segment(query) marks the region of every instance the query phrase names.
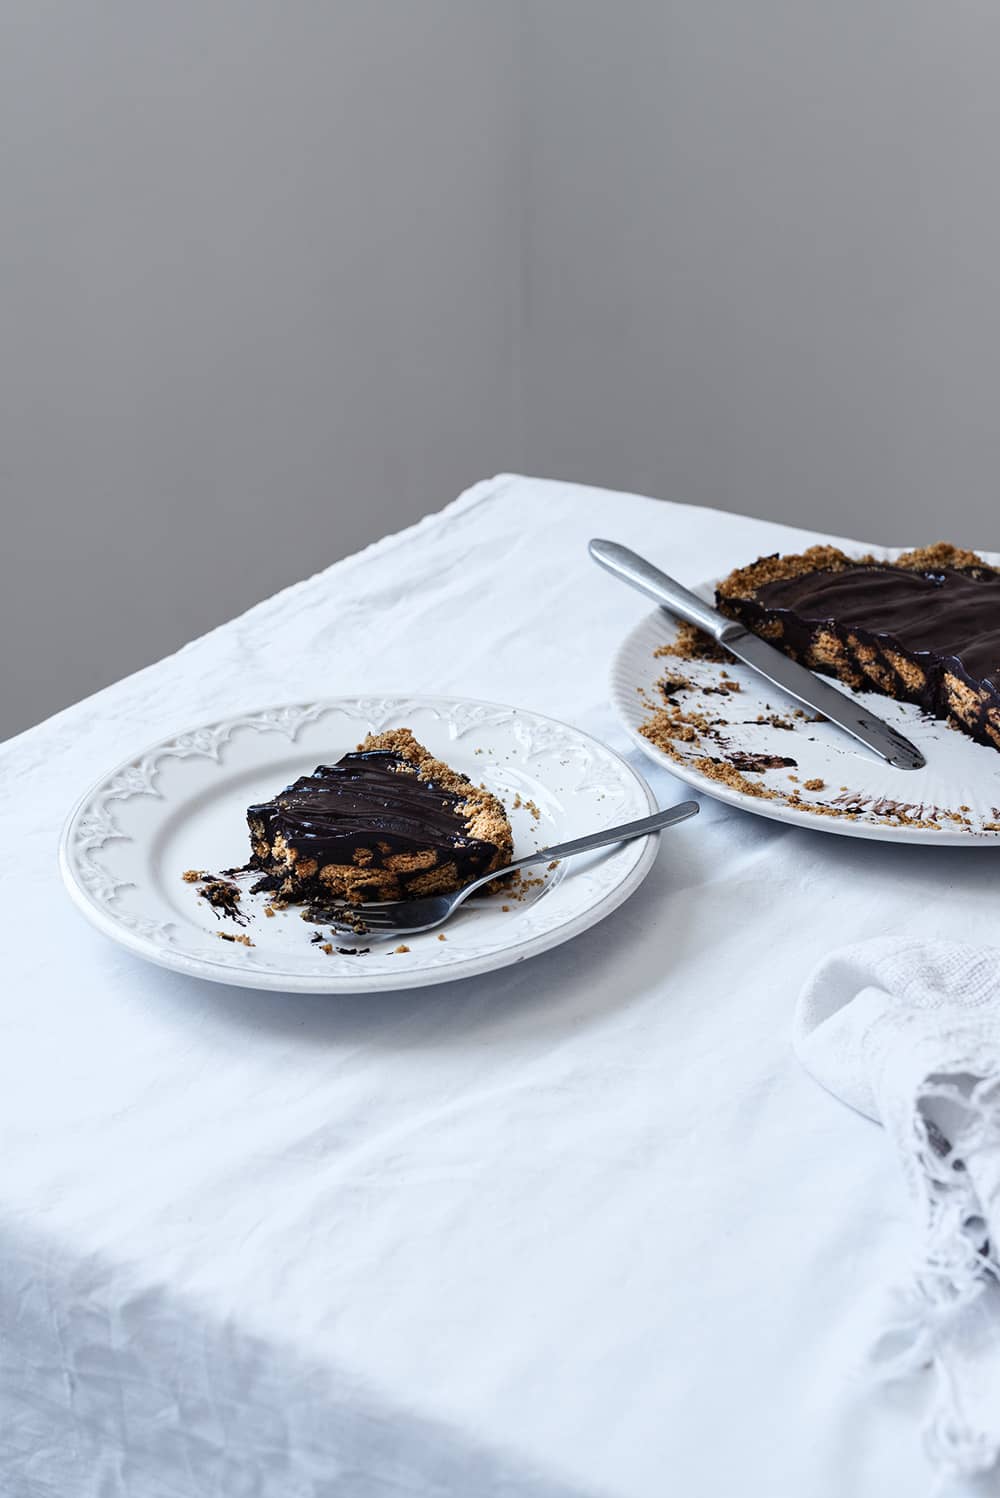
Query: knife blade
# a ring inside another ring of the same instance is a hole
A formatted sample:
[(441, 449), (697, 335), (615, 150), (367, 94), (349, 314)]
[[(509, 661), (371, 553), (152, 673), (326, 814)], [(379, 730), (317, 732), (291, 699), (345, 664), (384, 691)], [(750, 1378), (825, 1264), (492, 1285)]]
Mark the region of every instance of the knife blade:
[(608, 540), (592, 539), (589, 545), (590, 555), (606, 570), (656, 601), (665, 610), (705, 631), (746, 665), (800, 703), (815, 710), (893, 766), (909, 770), (923, 768), (926, 762), (920, 750), (895, 728), (744, 627), (729, 618), (629, 548)]

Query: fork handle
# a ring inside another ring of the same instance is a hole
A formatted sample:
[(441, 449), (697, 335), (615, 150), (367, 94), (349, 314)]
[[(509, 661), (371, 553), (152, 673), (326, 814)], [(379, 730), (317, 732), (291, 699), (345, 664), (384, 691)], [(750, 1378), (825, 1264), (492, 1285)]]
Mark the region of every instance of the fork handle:
[(559, 859), (650, 834), (676, 824), (698, 813), (700, 808), (696, 801), (689, 800), (646, 817), (609, 828), (563, 843), (544, 848), (521, 858), (472, 882), (463, 889), (464, 894), (527, 866)]

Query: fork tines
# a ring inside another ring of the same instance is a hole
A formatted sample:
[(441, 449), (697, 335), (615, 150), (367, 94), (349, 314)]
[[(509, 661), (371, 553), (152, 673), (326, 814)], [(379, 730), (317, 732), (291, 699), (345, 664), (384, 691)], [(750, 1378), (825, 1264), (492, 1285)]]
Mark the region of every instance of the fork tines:
[(364, 936), (378, 929), (386, 929), (395, 924), (391, 917), (376, 907), (361, 907), (345, 904), (337, 904), (323, 910), (323, 921), (341, 934)]

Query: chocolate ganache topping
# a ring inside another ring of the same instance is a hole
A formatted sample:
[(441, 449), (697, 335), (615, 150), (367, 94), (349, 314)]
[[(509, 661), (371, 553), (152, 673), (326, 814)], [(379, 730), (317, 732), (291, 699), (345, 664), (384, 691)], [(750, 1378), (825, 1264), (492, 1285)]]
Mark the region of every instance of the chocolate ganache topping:
[(247, 808), (252, 850), (251, 866), (264, 876), (257, 888), (272, 890), (285, 902), (311, 902), (332, 897), (356, 901), (397, 899), (455, 889), (510, 862), (512, 847), (511, 828), (503, 807), (494, 795), (433, 756), (406, 727), (368, 736), (357, 750), (296, 780), (270, 800)]
[(909, 654), (956, 661), (971, 680), (1000, 685), (1000, 575), (993, 573), (978, 576), (952, 569), (926, 573), (871, 566), (836, 572), (819, 571), (765, 584), (758, 592), (758, 603), (785, 623), (788, 642), (804, 650), (817, 624), (830, 621), (873, 637), (890, 636)]
[(359, 845), (377, 850), (384, 856), (433, 850), (436, 856), (454, 859), (471, 878), (486, 869), (495, 849), (490, 843), (468, 836), (462, 797), (432, 781), (419, 778), (405, 759), (389, 750), (347, 753), (333, 766), (319, 766), (311, 775), (303, 776), (269, 802), (248, 808), (248, 816), (265, 822), (272, 842), (279, 836), (303, 859), (315, 859), (320, 863), (349, 864)]

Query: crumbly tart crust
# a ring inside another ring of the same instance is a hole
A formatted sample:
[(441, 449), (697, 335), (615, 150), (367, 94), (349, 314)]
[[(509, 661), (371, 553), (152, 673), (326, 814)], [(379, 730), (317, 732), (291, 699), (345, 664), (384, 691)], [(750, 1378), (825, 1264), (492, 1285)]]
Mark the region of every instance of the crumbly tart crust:
[[(335, 898), (356, 902), (401, 899), (449, 892), (512, 861), (512, 833), (505, 809), (494, 795), (432, 755), (406, 727), (367, 736), (351, 755), (296, 782), (270, 801), (247, 809), (252, 849), (251, 866), (263, 875), (257, 889), (271, 889), (283, 903), (308, 903)], [(374, 778), (376, 797), (354, 797), (349, 790), (341, 806), (338, 793), (354, 777)]]
[(904, 553), (890, 564), (869, 553), (861, 557), (851, 557), (835, 546), (826, 544), (816, 545), (799, 554), (771, 554), (732, 572), (717, 587), (716, 593), (721, 607), (723, 599), (751, 599), (763, 585), (813, 572), (854, 570), (860, 567), (876, 567), (915, 572), (967, 571), (975, 575), (994, 575), (995, 570), (977, 553), (956, 547), (949, 542), (938, 542)]
[[(812, 575), (870, 574), (875, 587), (881, 574), (917, 574), (943, 584), (946, 601), (948, 584), (969, 587), (970, 580), (994, 590), (989, 599), (994, 628), (1000, 631), (1000, 574), (976, 553), (943, 541), (905, 553), (890, 564), (871, 555), (854, 559), (830, 544), (814, 546), (799, 554), (767, 556), (734, 571), (718, 585), (716, 596), (718, 608), (811, 669), (833, 676), (849, 686), (917, 704), (936, 717), (946, 719), (977, 741), (1000, 749), (1000, 654), (988, 672), (970, 667), (968, 653), (949, 648), (914, 648), (890, 629), (844, 623), (833, 613), (823, 619), (783, 597), (795, 589), (781, 586)], [(928, 589), (927, 608), (934, 608), (937, 594)]]

